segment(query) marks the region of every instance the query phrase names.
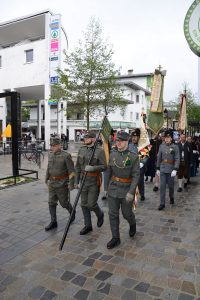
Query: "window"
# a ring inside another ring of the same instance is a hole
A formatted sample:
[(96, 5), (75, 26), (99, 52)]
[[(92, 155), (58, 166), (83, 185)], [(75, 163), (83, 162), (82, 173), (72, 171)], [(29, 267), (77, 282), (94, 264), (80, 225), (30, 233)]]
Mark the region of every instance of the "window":
[(133, 121), (133, 112), (130, 112), (130, 120)]
[(2, 68), (2, 56), (0, 56), (0, 68)]
[(25, 51), (26, 57), (26, 63), (34, 62), (33, 61), (33, 49), (29, 49), (31, 50), (27, 50)]
[(136, 103), (139, 103), (139, 95), (136, 95)]
[(136, 116), (136, 120), (139, 120), (139, 113), (137, 111)]

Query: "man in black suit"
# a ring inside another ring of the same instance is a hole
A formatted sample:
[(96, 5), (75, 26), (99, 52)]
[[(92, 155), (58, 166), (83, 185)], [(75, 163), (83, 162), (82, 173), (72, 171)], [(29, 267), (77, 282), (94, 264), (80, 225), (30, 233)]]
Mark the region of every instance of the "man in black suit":
[[(181, 134), (179, 143), (177, 144), (179, 148), (180, 156), (180, 164), (178, 172), (178, 186), (179, 186), (177, 191), (180, 192), (182, 192), (183, 188), (181, 187), (187, 187), (187, 181), (189, 177), (190, 165), (191, 167), (192, 161), (192, 150), (190, 145), (186, 140), (186, 136), (185, 134)], [(183, 182), (183, 178), (184, 180), (184, 185)]]

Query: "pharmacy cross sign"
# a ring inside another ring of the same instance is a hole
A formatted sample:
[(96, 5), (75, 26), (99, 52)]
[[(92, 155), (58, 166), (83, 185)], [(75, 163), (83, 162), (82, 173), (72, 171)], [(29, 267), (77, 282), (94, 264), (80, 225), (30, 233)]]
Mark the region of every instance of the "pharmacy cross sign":
[(51, 34), (52, 38), (55, 39), (58, 37), (58, 31), (54, 30), (53, 30)]
[(191, 49), (196, 55), (200, 57), (200, 0), (195, 0), (191, 6), (190, 7), (186, 15), (184, 23), (184, 31), (185, 37)]

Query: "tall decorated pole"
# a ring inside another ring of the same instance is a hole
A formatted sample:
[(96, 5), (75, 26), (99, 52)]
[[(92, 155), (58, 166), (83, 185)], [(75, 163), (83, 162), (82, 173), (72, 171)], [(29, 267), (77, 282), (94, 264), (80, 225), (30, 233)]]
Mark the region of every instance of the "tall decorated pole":
[(159, 65), (159, 68), (155, 70), (154, 76), (153, 79), (153, 83), (151, 95), (150, 104), (150, 110), (148, 116), (148, 120), (147, 122), (148, 128), (156, 134), (160, 131), (163, 126), (164, 121), (163, 110), (163, 100), (164, 80), (164, 76), (166, 75), (166, 71), (165, 70), (161, 71), (161, 67)]
[(185, 17), (184, 24), (184, 31), (185, 37), (191, 50), (199, 57), (198, 62), (198, 100), (200, 104), (200, 0), (195, 0), (190, 7)]
[(182, 132), (185, 132), (187, 127), (187, 109), (186, 94), (186, 90), (184, 93), (180, 95), (181, 99), (180, 108), (180, 112), (178, 124), (178, 130)]

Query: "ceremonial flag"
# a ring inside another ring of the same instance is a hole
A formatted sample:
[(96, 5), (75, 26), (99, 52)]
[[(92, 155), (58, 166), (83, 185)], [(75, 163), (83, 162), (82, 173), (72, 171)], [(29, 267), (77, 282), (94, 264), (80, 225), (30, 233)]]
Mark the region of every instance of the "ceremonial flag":
[(141, 118), (140, 121), (140, 138), (138, 144), (138, 151), (140, 151), (146, 147), (150, 145), (150, 143), (147, 130), (146, 129), (145, 124), (143, 120), (143, 118)]
[(102, 131), (101, 135), (103, 139), (103, 145), (106, 158), (107, 164), (109, 161), (109, 155), (110, 157), (109, 150), (109, 139), (111, 132), (112, 127), (111, 126), (109, 121), (106, 116), (105, 118), (102, 126)]
[(187, 126), (187, 116), (186, 101), (186, 94), (181, 94), (181, 99), (180, 114), (178, 124), (178, 130), (182, 131), (186, 131), (185, 130)]
[(150, 109), (148, 116), (148, 120), (147, 124), (150, 130), (151, 130), (156, 134), (160, 131), (163, 126), (164, 121), (163, 110), (163, 100), (164, 80), (164, 76), (166, 75), (166, 71), (163, 71), (156, 69), (154, 74), (152, 90), (151, 92)]

